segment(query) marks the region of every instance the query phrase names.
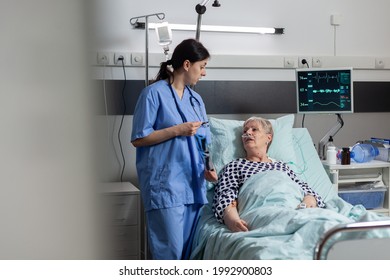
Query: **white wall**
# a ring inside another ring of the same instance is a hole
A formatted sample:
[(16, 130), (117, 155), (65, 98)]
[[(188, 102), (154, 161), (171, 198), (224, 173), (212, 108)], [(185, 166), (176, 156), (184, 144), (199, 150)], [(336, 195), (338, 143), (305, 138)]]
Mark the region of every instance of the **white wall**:
[[(356, 81), (390, 81), (390, 18), (388, 14), (390, 2), (386, 0), (346, 0), (314, 1), (310, 0), (290, 1), (285, 0), (267, 1), (260, 0), (220, 1), (222, 7), (216, 8), (211, 6), (211, 0), (202, 19), (202, 24), (211, 25), (285, 27), (285, 35), (261, 35), (223, 34), (202, 32), (200, 39), (210, 51), (212, 55), (205, 80), (248, 80), (291, 81), (295, 80), (294, 69), (284, 69), (284, 58), (289, 57), (293, 58), (297, 65), (299, 56), (323, 58), (324, 66), (351, 66), (355, 68), (354, 77)], [(117, 0), (95, 0), (91, 6), (91, 28), (96, 36), (91, 37), (91, 63), (96, 64), (96, 52), (107, 52), (110, 56), (115, 52), (124, 52), (128, 54), (145, 52), (145, 30), (133, 30), (129, 22), (129, 18), (161, 12), (165, 13), (167, 22), (176, 23), (196, 24), (197, 16), (194, 6), (202, 1), (196, 0), (139, 1)], [(390, 137), (390, 113), (358, 113), (344, 116), (345, 126), (335, 137), (335, 142), (339, 147), (352, 145), (356, 141), (374, 136), (379, 137)], [(111, 137), (111, 143), (106, 143), (107, 161), (104, 176), (108, 180), (114, 181), (119, 179), (121, 163), (116, 137), (119, 117), (110, 116), (108, 133)], [(305, 124), (316, 144), (337, 121), (334, 115), (307, 115)], [(122, 134), (122, 142), (125, 146), (126, 168), (124, 178), (136, 183), (137, 181), (134, 165), (135, 159), (135, 150), (129, 143), (132, 116), (125, 116)], [(150, 69), (149, 78), (156, 75), (159, 63), (164, 59), (162, 49), (155, 39), (155, 34), (152, 29), (149, 34)], [(124, 79), (121, 67), (93, 67), (93, 78)], [(127, 79), (134, 80), (145, 79), (145, 67), (132, 65), (128, 62), (126, 66)], [(171, 49), (183, 39), (196, 36), (194, 32), (174, 31)], [(336, 27), (330, 24), (331, 15), (341, 15), (341, 25)], [(375, 62), (380, 57), (385, 63), (384, 69), (376, 69)], [(245, 119), (246, 115), (225, 115), (219, 117)], [(295, 127), (301, 127), (301, 116), (296, 115)], [(148, 22), (158, 22), (157, 18), (151, 16)], [(278, 115), (263, 115), (270, 118)], [(102, 89), (96, 93), (102, 94)]]
[[(342, 16), (341, 24), (337, 29), (337, 55), (344, 56), (390, 56), (390, 40), (389, 31), (390, 19), (388, 15), (390, 4), (388, 0), (375, 0), (371, 1), (359, 0), (335, 0), (323, 1), (301, 0), (296, 1), (280, 0), (271, 1), (259, 0), (220, 0), (221, 7), (215, 8), (211, 6), (212, 0), (202, 18), (202, 23), (208, 25), (221, 25), (285, 27), (285, 34), (281, 36), (265, 36), (249, 35), (202, 33), (200, 38), (213, 54), (245, 54), (268, 55), (293, 55), (297, 54), (314, 55), (334, 55), (334, 28), (330, 24), (330, 16), (334, 14)], [(144, 31), (132, 29), (129, 23), (129, 18), (161, 12), (165, 13), (167, 22), (176, 23), (196, 24), (197, 16), (195, 5), (203, 1), (197, 0), (136, 1), (120, 0), (93, 0), (92, 13), (95, 17), (96, 38), (93, 45), (98, 50), (134, 51), (143, 52), (145, 47)], [(173, 45), (179, 43), (182, 39), (195, 36), (193, 32), (184, 32), (176, 31), (173, 37)], [(150, 52), (159, 52), (160, 48), (154, 40), (150, 40)], [(157, 18), (151, 17), (149, 22), (158, 22)]]

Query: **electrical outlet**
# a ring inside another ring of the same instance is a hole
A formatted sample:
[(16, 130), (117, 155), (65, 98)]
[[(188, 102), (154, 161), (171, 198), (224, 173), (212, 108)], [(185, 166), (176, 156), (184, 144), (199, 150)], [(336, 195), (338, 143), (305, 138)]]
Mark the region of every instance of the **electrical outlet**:
[(103, 65), (108, 65), (109, 63), (109, 54), (106, 52), (99, 52), (97, 55), (97, 63)]
[(140, 66), (143, 65), (144, 61), (144, 55), (141, 53), (132, 53), (131, 56), (131, 64), (134, 65)]
[(297, 60), (291, 57), (285, 57), (284, 60), (284, 67), (287, 68), (294, 68), (295, 66), (295, 60)]
[(298, 67), (301, 68), (309, 68), (311, 67), (310, 62), (311, 64), (311, 60), (310, 57), (299, 57), (298, 60)]
[(318, 68), (322, 67), (322, 58), (320, 57), (313, 57), (312, 62), (312, 66)]
[(122, 60), (120, 59), (123, 59), (123, 65), (126, 65), (127, 61), (126, 58), (126, 54), (122, 52), (115, 52), (114, 55), (114, 64), (118, 65), (122, 65)]

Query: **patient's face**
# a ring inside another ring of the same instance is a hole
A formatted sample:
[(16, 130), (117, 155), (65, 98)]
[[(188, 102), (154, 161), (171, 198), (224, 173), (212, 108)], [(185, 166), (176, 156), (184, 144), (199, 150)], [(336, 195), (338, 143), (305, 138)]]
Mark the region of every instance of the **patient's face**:
[(265, 132), (261, 124), (256, 121), (250, 121), (244, 126), (242, 139), (245, 150), (255, 147), (258, 148), (265, 148), (267, 147), (267, 143), (270, 142), (271, 137), (270, 134), (265, 133)]

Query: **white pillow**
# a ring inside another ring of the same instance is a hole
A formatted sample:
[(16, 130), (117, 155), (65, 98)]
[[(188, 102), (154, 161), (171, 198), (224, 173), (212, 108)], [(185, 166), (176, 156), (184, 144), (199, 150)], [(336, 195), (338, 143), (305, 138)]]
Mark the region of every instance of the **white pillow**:
[[(211, 134), (210, 154), (217, 173), (229, 162), (237, 158), (245, 157), (245, 151), (243, 147), (241, 138), (244, 121), (235, 120), (221, 119), (210, 117), (209, 119)], [(296, 155), (294, 149), (292, 137), (292, 130), (294, 122), (294, 115), (290, 114), (276, 119), (269, 119), (273, 127), (274, 133), (273, 140), (268, 152), (269, 157), (286, 162), (296, 162)], [(208, 184), (211, 189), (213, 184)]]

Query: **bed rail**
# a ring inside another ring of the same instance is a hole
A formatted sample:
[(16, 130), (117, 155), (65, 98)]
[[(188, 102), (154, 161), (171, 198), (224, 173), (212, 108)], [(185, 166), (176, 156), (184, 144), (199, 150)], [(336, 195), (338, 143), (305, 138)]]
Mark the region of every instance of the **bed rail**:
[(378, 229), (389, 228), (390, 230), (390, 220), (384, 220), (382, 221), (376, 221), (360, 222), (347, 224), (343, 224), (335, 227), (327, 231), (324, 235), (318, 242), (315, 249), (314, 256), (314, 260), (319, 260), (326, 259), (328, 255), (330, 248), (338, 241), (335, 241), (332, 245), (328, 247), (329, 249), (325, 252), (325, 246), (328, 240), (338, 233), (349, 232), (358, 232), (369, 231), (374, 229)]

